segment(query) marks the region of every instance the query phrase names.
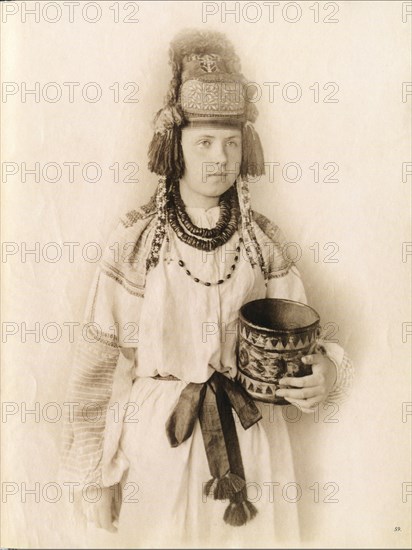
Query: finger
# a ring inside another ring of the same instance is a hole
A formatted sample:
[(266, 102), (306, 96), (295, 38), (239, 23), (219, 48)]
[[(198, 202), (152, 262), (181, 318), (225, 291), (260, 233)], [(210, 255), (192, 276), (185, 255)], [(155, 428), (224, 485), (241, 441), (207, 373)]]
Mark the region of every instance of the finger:
[(279, 380), (279, 389), (286, 389), (290, 387), (295, 388), (313, 388), (317, 386), (321, 386), (323, 382), (323, 375), (321, 372), (317, 372), (306, 376), (293, 377), (295, 376), (287, 376)]
[(317, 397), (316, 397), (309, 399), (289, 398), (285, 397), (285, 399), (299, 407), (301, 408), (312, 409), (316, 408), (322, 401), (322, 399)]
[(290, 386), (299, 388), (312, 387), (319, 385), (318, 375), (311, 374), (311, 375), (300, 377), (295, 377), (289, 376), (279, 379), (279, 386)]
[(325, 382), (325, 369), (324, 365), (318, 364), (314, 364), (312, 367), (313, 372), (309, 375), (301, 377), (296, 377), (288, 376), (280, 379), (279, 384), (281, 386), (288, 386), (304, 388), (307, 387), (322, 386)]
[(293, 399), (287, 398), (285, 397), (286, 400), (297, 407), (298, 408), (303, 412), (306, 413), (312, 413), (314, 412), (321, 401), (316, 398), (308, 400), (300, 399)]
[(308, 364), (315, 364), (321, 361), (323, 357), (323, 355), (319, 354), (312, 354), (304, 356), (301, 359), (303, 363)]
[(296, 389), (294, 388), (281, 388), (275, 391), (276, 396), (293, 398), (300, 399), (307, 399), (312, 398), (318, 396), (322, 396), (324, 392), (323, 386), (314, 386), (312, 387), (308, 387)]

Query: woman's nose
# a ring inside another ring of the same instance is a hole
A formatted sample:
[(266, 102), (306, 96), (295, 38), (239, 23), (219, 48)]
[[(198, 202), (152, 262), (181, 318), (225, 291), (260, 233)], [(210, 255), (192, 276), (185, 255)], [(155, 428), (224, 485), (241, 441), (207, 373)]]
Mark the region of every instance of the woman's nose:
[(226, 164), (227, 160), (227, 155), (224, 144), (216, 143), (216, 148), (214, 152), (214, 161), (222, 165)]

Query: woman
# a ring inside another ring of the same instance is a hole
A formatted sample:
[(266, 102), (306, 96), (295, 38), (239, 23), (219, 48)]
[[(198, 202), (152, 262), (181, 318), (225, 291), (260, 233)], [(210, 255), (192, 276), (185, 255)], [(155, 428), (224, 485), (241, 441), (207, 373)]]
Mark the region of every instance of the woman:
[[(290, 444), (280, 407), (275, 407), (270, 419), (262, 417), (254, 402), (236, 381), (236, 330), (239, 308), (247, 302), (268, 296), (306, 302), (305, 292), (297, 269), (282, 253), (284, 238), (276, 225), (250, 209), (247, 177), (263, 174), (263, 152), (253, 124), (257, 114), (253, 104), (245, 100), (245, 81), (232, 45), (218, 32), (185, 31), (175, 38), (170, 51), (173, 76), (165, 107), (156, 116), (154, 137), (149, 149), (149, 168), (160, 176), (157, 192), (148, 205), (128, 213), (113, 234), (95, 278), (87, 309), (88, 337), (79, 344), (69, 398), (80, 405), (68, 423), (65, 452), (66, 480), (98, 484), (98, 503), (87, 506), (87, 514), (96, 525), (113, 531), (120, 502), (119, 530), (130, 535), (129, 543), (172, 544), (267, 544), (298, 533), (296, 506), (274, 497), (273, 487), (294, 481)], [(349, 387), (353, 367), (339, 346), (325, 343), (326, 354), (314, 353), (304, 360), (312, 366), (312, 376), (290, 378), (278, 394), (308, 413), (321, 402), (339, 400)], [(119, 483), (125, 495), (135, 488), (137, 499), (115, 498)], [(93, 404), (100, 413), (92, 423), (84, 411)], [(252, 488), (261, 490), (260, 499), (250, 494)], [(160, 529), (153, 528), (154, 517)]]

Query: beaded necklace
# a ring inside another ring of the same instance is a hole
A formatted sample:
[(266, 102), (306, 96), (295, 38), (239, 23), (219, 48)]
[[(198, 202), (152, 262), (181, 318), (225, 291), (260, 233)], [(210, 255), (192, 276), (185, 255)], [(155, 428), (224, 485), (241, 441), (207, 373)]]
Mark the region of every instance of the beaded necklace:
[(219, 236), (224, 228), (229, 224), (231, 213), (231, 209), (233, 205), (234, 195), (234, 188), (229, 189), (225, 194), (221, 196), (219, 201), (220, 211), (219, 219), (215, 227), (211, 229), (203, 228), (194, 225), (191, 221), (186, 211), (185, 206), (181, 197), (178, 184), (173, 185), (173, 200), (177, 211), (178, 219), (189, 233), (204, 239), (206, 238), (210, 239)]
[(168, 218), (170, 225), (179, 239), (189, 245), (203, 251), (211, 251), (227, 243), (238, 228), (238, 223), (240, 216), (240, 211), (236, 199), (236, 195), (234, 189), (222, 195), (220, 205), (221, 211), (217, 226), (212, 229), (200, 228), (194, 225), (191, 221), (185, 210), (183, 202), (180, 196), (179, 187), (175, 184), (172, 192), (169, 197), (168, 210)]
[[(177, 247), (175, 247), (175, 251), (177, 258), (179, 266), (185, 271), (186, 275), (190, 277), (195, 283), (201, 284), (207, 287), (221, 285), (232, 277), (240, 258), (241, 244), (243, 240), (241, 236), (238, 243), (236, 247), (236, 254), (233, 263), (230, 267), (230, 271), (221, 279), (215, 282), (205, 281), (193, 275), (191, 271), (182, 259), (177, 250)], [(166, 234), (166, 238), (167, 248), (170, 252), (170, 241), (168, 233)]]

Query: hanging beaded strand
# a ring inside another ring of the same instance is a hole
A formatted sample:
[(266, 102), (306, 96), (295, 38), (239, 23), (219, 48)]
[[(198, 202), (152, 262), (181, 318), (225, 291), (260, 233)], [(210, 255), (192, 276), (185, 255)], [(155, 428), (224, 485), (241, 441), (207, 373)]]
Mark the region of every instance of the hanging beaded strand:
[(245, 244), (246, 253), (253, 268), (257, 263), (250, 248), (251, 244), (256, 252), (259, 265), (266, 279), (267, 272), (261, 248), (257, 240), (252, 221), (250, 197), (249, 187), (247, 180), (244, 180), (239, 177), (236, 184), (237, 187), (238, 199), (241, 215), (241, 225), (243, 237), (244, 239), (249, 237), (249, 241), (247, 247)]
[(148, 272), (151, 267), (154, 267), (158, 264), (160, 249), (165, 238), (167, 221), (167, 194), (166, 177), (162, 175), (159, 179), (156, 197), (156, 207), (157, 211), (154, 235), (149, 256), (146, 262), (146, 269)]

